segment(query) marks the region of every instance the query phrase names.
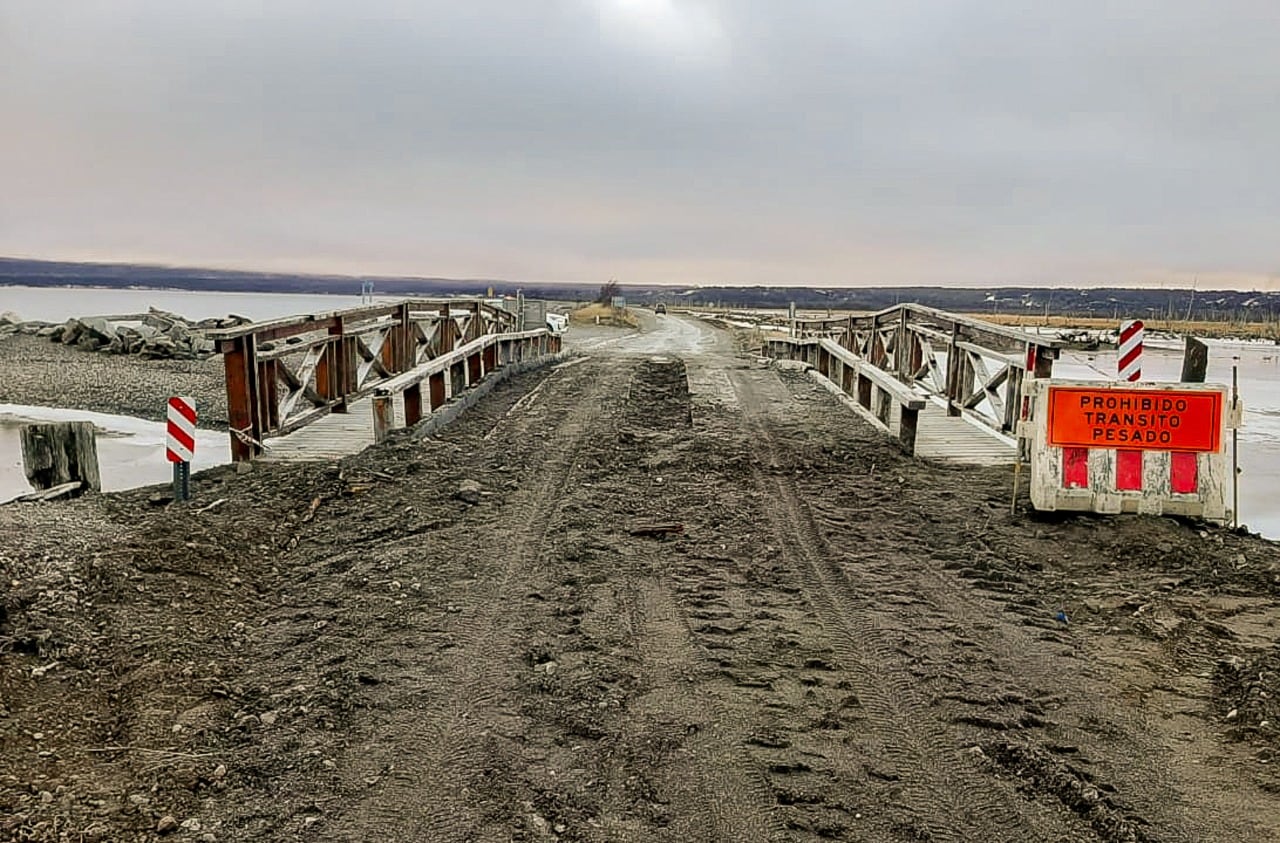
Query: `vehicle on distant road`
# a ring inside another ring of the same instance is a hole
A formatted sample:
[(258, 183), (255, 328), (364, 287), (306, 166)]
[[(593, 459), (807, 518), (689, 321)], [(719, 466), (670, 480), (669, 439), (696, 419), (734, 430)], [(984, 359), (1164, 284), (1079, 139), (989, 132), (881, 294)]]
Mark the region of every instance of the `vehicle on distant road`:
[(545, 317), (547, 326), (553, 334), (558, 335), (563, 334), (568, 328), (569, 319), (567, 315), (555, 313), (547, 313)]
[(665, 304), (659, 303), (654, 307), (655, 314), (661, 314), (665, 315), (667, 312)]

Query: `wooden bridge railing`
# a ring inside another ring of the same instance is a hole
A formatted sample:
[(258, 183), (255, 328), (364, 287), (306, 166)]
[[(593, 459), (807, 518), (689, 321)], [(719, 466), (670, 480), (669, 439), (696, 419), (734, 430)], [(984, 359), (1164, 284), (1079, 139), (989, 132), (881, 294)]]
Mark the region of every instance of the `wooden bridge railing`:
[(793, 320), (793, 332), (795, 339), (826, 338), (920, 393), (943, 397), (951, 416), (966, 415), (998, 431), (1013, 432), (1021, 415), (1024, 378), (1048, 378), (1063, 342), (1014, 328), (1002, 326), (916, 304), (903, 304), (869, 315), (833, 319)]
[(874, 366), (829, 338), (811, 337), (806, 339), (786, 338), (772, 338), (766, 341), (766, 353), (777, 359), (803, 360), (816, 369), (865, 411), (864, 415), (884, 431), (897, 436), (898, 443), (907, 454), (915, 454), (919, 412), (927, 405), (927, 399), (896, 379), (893, 375)]
[[(515, 334), (517, 316), (480, 300), (414, 300), (254, 323), (209, 333), (224, 357), (232, 456), (235, 461), (249, 460), (261, 453), (265, 439), (290, 433), (331, 412), (345, 413), (350, 405), (400, 376), (442, 356), (464, 360), (463, 384), (469, 386), (498, 365), (496, 345), (478, 341), (490, 336)], [(559, 338), (541, 329), (521, 333), (521, 352), (540, 354), (559, 350)]]

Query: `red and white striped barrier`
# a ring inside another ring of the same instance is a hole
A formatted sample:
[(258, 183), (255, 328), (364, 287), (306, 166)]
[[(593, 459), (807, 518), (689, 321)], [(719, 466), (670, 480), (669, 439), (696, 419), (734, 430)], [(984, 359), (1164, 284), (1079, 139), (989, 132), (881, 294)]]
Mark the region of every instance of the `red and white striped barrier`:
[(188, 463), (193, 460), (196, 444), (196, 435), (197, 417), (194, 399), (189, 397), (171, 397), (168, 402), (167, 419), (167, 457), (170, 462), (179, 463)]
[(1143, 350), (1143, 343), (1144, 323), (1139, 320), (1132, 320), (1122, 324), (1120, 334), (1118, 365), (1118, 371), (1120, 379), (1125, 381), (1134, 382), (1141, 380), (1141, 358)]
[(1226, 458), (1226, 431), (1239, 425), (1241, 405), (1232, 412), (1229, 391), (1226, 386), (1199, 384), (1142, 384), (1083, 381), (1029, 380), (1027, 388), (1032, 407), (1031, 454), (1031, 496), (1034, 507), (1041, 511), (1066, 510), (1112, 514), (1126, 512), (1191, 516), (1220, 523), (1228, 519), (1227, 493), (1231, 481)]

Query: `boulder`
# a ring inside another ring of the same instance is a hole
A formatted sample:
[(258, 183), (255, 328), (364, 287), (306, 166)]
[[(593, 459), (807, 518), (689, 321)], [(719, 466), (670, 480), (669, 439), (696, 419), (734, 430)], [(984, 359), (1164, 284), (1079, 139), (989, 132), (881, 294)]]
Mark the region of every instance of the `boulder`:
[(160, 332), (167, 332), (176, 324), (173, 319), (168, 319), (153, 312), (144, 316), (142, 320), (142, 324)]
[(0, 326), (9, 325), (17, 326), (23, 324), (21, 319), (14, 311), (5, 311), (0, 313)]
[(148, 315), (158, 319), (167, 321), (171, 324), (177, 323), (191, 325), (190, 321), (180, 315), (150, 306)]
[(184, 324), (179, 322), (172, 325), (166, 332), (169, 337), (176, 343), (180, 345), (190, 345), (192, 337), (190, 329)]
[(142, 356), (153, 359), (167, 359), (174, 358), (177, 347), (173, 340), (166, 336), (162, 335), (147, 341), (143, 344), (140, 352)]
[(116, 333), (115, 325), (102, 317), (91, 317), (80, 320), (83, 327), (83, 332), (88, 334), (104, 345), (110, 342)]
[(71, 318), (64, 323), (62, 332), (58, 335), (58, 341), (68, 345), (76, 343), (83, 330), (83, 326), (79, 319)]
[(79, 348), (90, 351), (96, 351), (109, 343), (109, 340), (103, 339), (88, 331), (84, 331), (78, 337), (75, 344)]

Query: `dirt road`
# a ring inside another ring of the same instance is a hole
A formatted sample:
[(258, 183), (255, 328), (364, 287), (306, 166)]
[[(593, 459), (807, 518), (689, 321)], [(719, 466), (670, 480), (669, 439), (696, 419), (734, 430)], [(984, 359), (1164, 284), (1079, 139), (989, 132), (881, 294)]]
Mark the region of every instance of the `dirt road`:
[(225, 470), (202, 477), (191, 507), (154, 509), (139, 492), (52, 508), (0, 507), (0, 557), (10, 581), (0, 625), (0, 829), (14, 839), (441, 841), (1268, 841), (1280, 838), (1275, 762), (1280, 551), (1262, 540), (1162, 519), (1037, 519), (1009, 512), (1007, 471), (946, 468), (905, 459), (802, 375), (780, 373), (734, 351), (727, 334), (670, 316), (639, 334), (580, 332), (583, 359), (507, 382), (435, 440), (394, 442), (331, 466), (262, 466), (244, 477)]

